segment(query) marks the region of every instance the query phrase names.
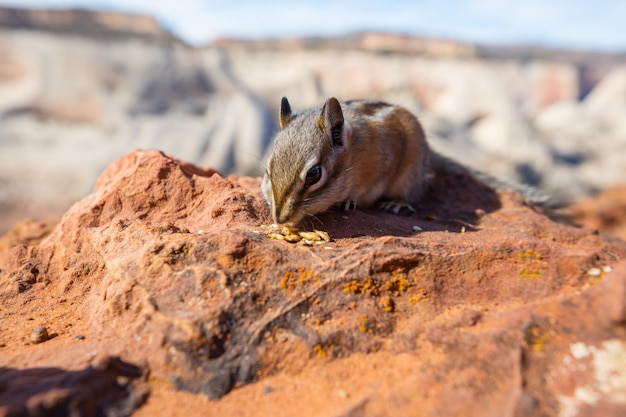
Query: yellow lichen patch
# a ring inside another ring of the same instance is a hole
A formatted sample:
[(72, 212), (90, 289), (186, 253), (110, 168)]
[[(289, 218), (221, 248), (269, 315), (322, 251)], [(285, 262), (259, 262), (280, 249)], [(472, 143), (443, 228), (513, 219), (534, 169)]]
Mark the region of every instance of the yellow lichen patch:
[(315, 273), (312, 269), (304, 267), (302, 267), (298, 269), (299, 275), (298, 283), (304, 283), (308, 282), (312, 280), (318, 281), (322, 278), (321, 277)]
[(366, 293), (370, 295), (378, 295), (378, 287), (376, 283), (373, 278), (367, 278), (363, 283), (362, 289), (361, 293)]
[(518, 276), (519, 279), (537, 279), (542, 277), (542, 271), (545, 266), (544, 255), (532, 249), (529, 249), (518, 253), (518, 258), (525, 262), (521, 269)]
[(523, 267), (518, 276), (519, 279), (537, 279), (542, 277), (542, 273), (539, 271)]
[(361, 282), (362, 281), (354, 280), (344, 284), (344, 292), (347, 294), (361, 294), (378, 295), (378, 287), (376, 283), (371, 277)]
[(286, 271), (288, 272), (285, 272), (280, 282), (279, 287), (279, 288), (284, 290), (288, 288), (293, 288), (294, 286), (293, 280), (294, 276), (292, 272), (290, 271)]
[(528, 328), (526, 336), (527, 342), (535, 351), (541, 351), (544, 349), (545, 337), (538, 326), (532, 326)]
[(369, 319), (366, 315), (362, 315), (361, 317), (360, 315), (359, 321), (357, 324), (358, 327), (360, 332), (364, 333), (367, 332)]
[(532, 249), (528, 249), (528, 250), (521, 252), (517, 255), (520, 260), (543, 260), (544, 256), (540, 253)]
[(413, 296), (409, 297), (409, 300), (410, 304), (415, 305), (421, 301), (423, 297), (422, 295), (415, 295), (417, 296)]
[(406, 276), (403, 269), (397, 269), (392, 272), (392, 276), (391, 280), (387, 284), (387, 288), (389, 291), (398, 292), (396, 291), (402, 292), (406, 291), (411, 285), (411, 283)]
[(327, 357), (327, 353), (326, 351), (321, 344), (316, 344), (313, 348), (317, 355), (320, 359), (323, 359)]
[(305, 267), (301, 267), (295, 272), (289, 271), (285, 272), (283, 276), (280, 281), (279, 288), (284, 290), (287, 289), (291, 289), (295, 288), (296, 284), (304, 284), (313, 281), (319, 282), (322, 278), (311, 269)]
[(417, 294), (414, 295), (409, 297), (409, 302), (411, 305), (415, 305), (421, 301), (427, 298), (426, 290), (420, 289)]
[(357, 281), (353, 280), (349, 282), (344, 284), (344, 291), (346, 294), (355, 293), (359, 293), (361, 288), (361, 284)]
[(388, 296), (384, 297), (383, 296), (382, 302), (384, 311), (389, 312), (393, 312), (395, 309), (395, 304), (392, 298)]

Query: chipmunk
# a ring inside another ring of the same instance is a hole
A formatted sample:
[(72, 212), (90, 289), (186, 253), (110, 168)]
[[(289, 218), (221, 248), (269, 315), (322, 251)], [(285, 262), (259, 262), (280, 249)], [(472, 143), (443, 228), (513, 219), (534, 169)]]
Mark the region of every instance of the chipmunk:
[(306, 216), (312, 216), (339, 204), (346, 210), (377, 205), (383, 210), (395, 214), (416, 212), (411, 204), (423, 196), (431, 172), (466, 173), (498, 190), (512, 189), (521, 192), (531, 204), (546, 204), (550, 198), (529, 187), (508, 184), (484, 173), (470, 169), (431, 150), (427, 143), (424, 131), (417, 118), (405, 108), (379, 101), (354, 100), (341, 103), (334, 97), (328, 99), (322, 107), (304, 111), (298, 114), (293, 112), (287, 98), (282, 97), (279, 118), (280, 129), (274, 141), (261, 188), (276, 223), (298, 222)]

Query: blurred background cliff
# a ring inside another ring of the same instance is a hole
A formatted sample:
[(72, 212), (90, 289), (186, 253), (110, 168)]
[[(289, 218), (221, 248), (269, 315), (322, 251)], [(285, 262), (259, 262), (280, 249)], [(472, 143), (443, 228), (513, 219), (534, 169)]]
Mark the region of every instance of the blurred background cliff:
[[(0, 234), (7, 230), (17, 219), (58, 217), (73, 203), (90, 192), (104, 167), (134, 148), (157, 148), (179, 159), (218, 169), (224, 174), (259, 175), (275, 130), (279, 99), (287, 95), (295, 110), (321, 105), (327, 97), (381, 99), (408, 107), (422, 120), (433, 148), (467, 164), (513, 180), (528, 183), (565, 197), (577, 198), (626, 181), (626, 32), (619, 27), (626, 19), (626, 6), (610, 1), (588, 2), (606, 13), (593, 17), (579, 3), (528, 1), (526, 6), (495, 0), (439, 2), (442, 16), (428, 9), (437, 2), (423, 2), (422, 8), (371, 2), (344, 2), (340, 9), (327, 2), (316, 3), (271, 1), (254, 7), (245, 1), (230, 2), (226, 12), (220, 12), (227, 2), (171, 1), (170, 9), (139, 1), (106, 2), (100, 11), (98, 2), (0, 2)], [(518, 35), (511, 22), (518, 18), (529, 30), (528, 36)], [(561, 11), (578, 11), (579, 21)], [(486, 29), (501, 16), (501, 27)], [(468, 25), (458, 20), (471, 12)], [(109, 6), (127, 3), (128, 10)], [(576, 33), (576, 39), (567, 39), (567, 33)]]

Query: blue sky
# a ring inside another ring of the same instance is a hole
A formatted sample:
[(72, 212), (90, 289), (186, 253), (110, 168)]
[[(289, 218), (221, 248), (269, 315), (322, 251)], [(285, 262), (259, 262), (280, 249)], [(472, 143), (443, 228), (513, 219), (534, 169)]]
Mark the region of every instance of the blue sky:
[(219, 37), (265, 37), (309, 35), (337, 35), (359, 30), (379, 30), (490, 43), (528, 43), (576, 49), (589, 49), (626, 52), (626, 0), (412, 0), (354, 0), (338, 1), (320, 0), (316, 1), (298, 0), (181, 0), (167, 1), (143, 0), (0, 0), (1, 6), (30, 7), (53, 7), (57, 8), (76, 7), (136, 12), (150, 14), (179, 36), (194, 44), (200, 44)]

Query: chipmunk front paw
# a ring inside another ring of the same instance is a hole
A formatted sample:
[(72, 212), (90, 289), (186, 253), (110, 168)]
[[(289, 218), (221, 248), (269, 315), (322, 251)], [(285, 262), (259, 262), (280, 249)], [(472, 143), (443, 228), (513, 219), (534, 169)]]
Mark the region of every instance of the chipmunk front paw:
[(356, 210), (356, 201), (352, 200), (348, 200), (350, 201), (346, 201), (343, 205), (344, 211)]
[(405, 201), (393, 200), (383, 201), (379, 202), (378, 207), (382, 210), (397, 215), (401, 214), (410, 215), (414, 214), (416, 211), (410, 204)]

